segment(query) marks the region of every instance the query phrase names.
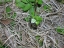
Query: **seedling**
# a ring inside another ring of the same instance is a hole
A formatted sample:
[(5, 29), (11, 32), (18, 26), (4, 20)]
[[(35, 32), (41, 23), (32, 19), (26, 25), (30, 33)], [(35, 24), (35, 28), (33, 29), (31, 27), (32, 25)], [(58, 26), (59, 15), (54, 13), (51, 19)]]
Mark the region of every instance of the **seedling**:
[[(29, 24), (35, 24), (36, 26), (34, 27), (37, 27), (42, 21), (42, 17), (40, 17), (37, 13), (37, 7), (40, 7), (42, 5), (43, 1), (41, 0), (16, 0), (16, 6), (21, 9), (25, 12), (27, 12), (28, 11), (30, 15), (27, 17), (23, 19), (26, 21), (31, 23)], [(30, 25), (33, 26), (35, 25)]]
[(35, 37), (36, 41), (38, 41), (40, 47), (43, 46), (43, 39), (38, 35), (36, 36)]
[(64, 28), (58, 27), (57, 26), (56, 30), (58, 33), (64, 35)]

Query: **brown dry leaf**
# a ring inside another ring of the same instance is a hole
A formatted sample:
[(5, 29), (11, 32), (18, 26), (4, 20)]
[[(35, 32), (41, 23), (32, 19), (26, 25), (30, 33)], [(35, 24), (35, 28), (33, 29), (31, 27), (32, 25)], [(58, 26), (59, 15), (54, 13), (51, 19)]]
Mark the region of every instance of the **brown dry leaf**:
[(11, 23), (12, 21), (12, 19), (8, 19), (10, 18), (6, 19), (1, 19), (0, 22), (5, 25), (7, 25)]

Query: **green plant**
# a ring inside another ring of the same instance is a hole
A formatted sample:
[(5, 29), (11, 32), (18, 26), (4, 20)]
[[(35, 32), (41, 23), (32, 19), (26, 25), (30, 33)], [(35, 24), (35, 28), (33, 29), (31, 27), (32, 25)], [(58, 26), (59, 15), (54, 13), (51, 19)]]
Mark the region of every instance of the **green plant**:
[(58, 27), (57, 26), (56, 30), (58, 33), (64, 35), (64, 28)]
[(40, 47), (43, 46), (43, 39), (38, 35), (36, 36), (35, 37), (35, 38), (38, 42)]
[(51, 6), (44, 3), (43, 10), (47, 12), (51, 12), (51, 8), (50, 10)]
[(40, 7), (42, 5), (43, 1), (41, 0), (16, 0), (16, 6), (21, 9), (25, 12), (27, 12), (28, 11), (30, 15), (27, 17), (23, 19), (28, 22), (31, 21), (29, 22), (34, 23), (38, 26), (42, 21), (42, 17), (40, 17), (37, 13), (37, 7)]
[(11, 11), (11, 9), (8, 5), (6, 8), (6, 13), (12, 12)]
[[(3, 18), (8, 18), (12, 15), (11, 19), (12, 18), (15, 18), (16, 14), (15, 16), (16, 13), (12, 14), (14, 15), (11, 14), (12, 10), (8, 5), (4, 11), (5, 13), (4, 12), (5, 16), (4, 14), (5, 17)], [(0, 0), (0, 5), (3, 4), (4, 4), (14, 1), (12, 0)], [(5, 8), (5, 7), (4, 6), (4, 8)]]
[(5, 48), (5, 47), (8, 48), (8, 46), (6, 47), (6, 45), (3, 45), (2, 41), (0, 41), (0, 48)]
[(39, 25), (41, 23), (42, 19), (40, 16), (33, 16), (31, 22), (32, 23), (36, 23), (34, 24)]
[[(6, 8), (6, 17), (9, 18), (11, 16), (12, 19), (15, 19), (16, 15), (16, 13), (11, 11), (13, 10), (8, 6)], [(12, 13), (12, 14), (11, 15), (11, 13)]]
[(36, 11), (36, 8), (37, 6), (42, 4), (42, 0), (16, 0), (16, 6), (20, 8), (22, 8), (23, 11), (27, 11), (33, 8), (34, 7)]
[(16, 13), (11, 11), (13, 10), (9, 7), (11, 6), (7, 6), (5, 12), (6, 10), (5, 20), (6, 18), (10, 19), (10, 17), (12, 21), (11, 22), (8, 20), (10, 23), (10, 27), (11, 25), (10, 29), (13, 30), (14, 25), (16, 25), (14, 20), (16, 16)]

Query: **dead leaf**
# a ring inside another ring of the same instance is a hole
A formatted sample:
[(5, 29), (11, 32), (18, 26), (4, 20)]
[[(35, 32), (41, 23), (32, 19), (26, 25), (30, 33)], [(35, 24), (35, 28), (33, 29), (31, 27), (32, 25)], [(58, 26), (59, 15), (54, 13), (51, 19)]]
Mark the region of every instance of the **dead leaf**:
[(10, 18), (6, 19), (1, 19), (0, 22), (5, 25), (7, 25), (11, 23), (12, 21), (12, 19), (8, 19)]

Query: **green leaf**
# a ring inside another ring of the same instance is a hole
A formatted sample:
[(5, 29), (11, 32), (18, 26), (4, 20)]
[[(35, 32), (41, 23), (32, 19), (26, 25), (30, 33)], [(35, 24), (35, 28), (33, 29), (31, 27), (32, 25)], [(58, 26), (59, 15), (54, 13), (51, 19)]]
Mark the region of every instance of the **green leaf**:
[(42, 0), (37, 0), (37, 3), (41, 5), (43, 2)]
[(40, 39), (40, 36), (38, 35), (36, 36), (35, 37), (37, 41)]
[(5, 2), (11, 2), (13, 0), (5, 0)]
[(14, 13), (12, 17), (11, 15), (11, 18), (15, 19), (16, 15), (16, 13)]
[(24, 8), (23, 7), (23, 11), (28, 11), (31, 7), (31, 5), (30, 4), (26, 4)]
[(40, 47), (43, 46), (43, 39), (40, 39), (39, 41), (39, 45)]
[(64, 28), (61, 33), (62, 34), (64, 35)]
[(34, 19), (36, 19), (36, 21), (42, 21), (42, 17), (38, 16), (33, 16)]
[(38, 21), (35, 22), (37, 26), (38, 25), (41, 23)]
[(38, 16), (34, 16), (31, 18), (33, 18), (37, 21), (35, 22), (37, 26), (38, 25), (42, 22), (42, 17)]
[(12, 12), (11, 11), (11, 9), (8, 5), (6, 8), (6, 13)]
[(35, 2), (35, 0), (28, 0), (31, 2)]
[(43, 39), (41, 37), (41, 40), (39, 35), (38, 35), (36, 36), (35, 37), (35, 38), (38, 42), (40, 47), (43, 46)]
[(30, 20), (30, 16), (27, 17), (23, 19), (26, 21), (27, 22), (31, 21)]
[(44, 5), (43, 8), (45, 10), (50, 9), (50, 6), (46, 5)]
[(33, 6), (32, 6), (29, 11), (30, 15), (33, 16), (35, 15), (35, 10)]
[(64, 28), (58, 27), (56, 29), (57, 32), (64, 35)]
[(25, 6), (26, 5), (22, 2), (18, 2), (20, 3), (16, 3), (16, 6), (20, 8), (24, 8)]
[(17, 3), (21, 2), (21, 0), (15, 0), (16, 4)]
[(27, 3), (28, 3), (27, 0), (21, 0), (22, 2)]
[(62, 32), (62, 28), (58, 27), (56, 29), (57, 32)]

